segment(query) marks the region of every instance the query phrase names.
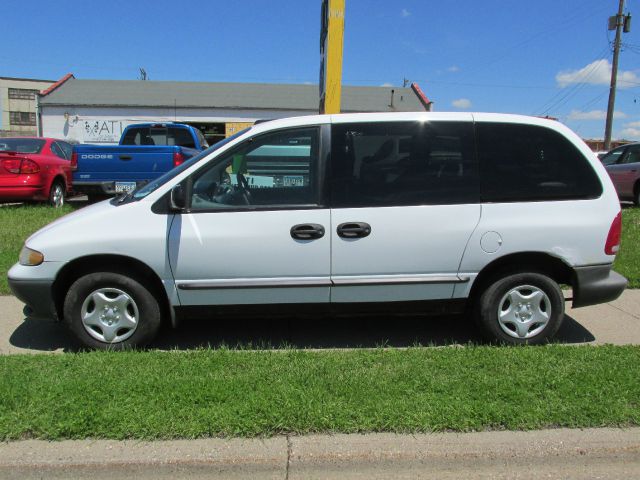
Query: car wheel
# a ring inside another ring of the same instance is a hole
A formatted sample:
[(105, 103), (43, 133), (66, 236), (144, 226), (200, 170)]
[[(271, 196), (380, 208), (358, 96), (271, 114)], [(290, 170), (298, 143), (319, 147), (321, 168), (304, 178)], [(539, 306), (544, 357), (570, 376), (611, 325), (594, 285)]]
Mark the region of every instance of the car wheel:
[(634, 202), (635, 206), (639, 206), (640, 208), (640, 182), (638, 183), (636, 183), (634, 190)]
[(490, 340), (508, 344), (539, 344), (545, 342), (556, 334), (564, 318), (564, 297), (557, 283), (546, 275), (535, 273), (518, 273), (500, 277), (482, 292), (476, 306), (476, 319), (485, 336)]
[(118, 350), (145, 346), (153, 340), (161, 325), (161, 313), (159, 302), (149, 290), (138, 281), (122, 274), (109, 272), (96, 272), (81, 277), (71, 285), (64, 302), (64, 321), (81, 343), (89, 348)]
[(65, 202), (65, 187), (64, 183), (59, 180), (53, 182), (50, 190), (48, 203), (52, 206), (58, 208), (63, 206)]

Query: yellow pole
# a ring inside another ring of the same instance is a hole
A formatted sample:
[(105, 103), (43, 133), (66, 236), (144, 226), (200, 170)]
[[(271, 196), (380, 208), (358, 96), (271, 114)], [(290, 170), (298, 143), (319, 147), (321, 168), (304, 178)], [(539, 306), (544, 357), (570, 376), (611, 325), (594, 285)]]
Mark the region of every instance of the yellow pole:
[(325, 78), (324, 102), (321, 101), (321, 113), (331, 114), (340, 112), (343, 45), (345, 5), (345, 0), (328, 0), (328, 20), (327, 37), (325, 47), (325, 70), (324, 74)]

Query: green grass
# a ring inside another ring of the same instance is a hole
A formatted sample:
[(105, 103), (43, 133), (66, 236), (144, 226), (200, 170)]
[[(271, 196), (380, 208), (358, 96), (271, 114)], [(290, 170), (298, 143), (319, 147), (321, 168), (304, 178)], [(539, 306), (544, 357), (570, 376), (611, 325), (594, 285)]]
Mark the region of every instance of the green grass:
[(623, 216), (622, 239), (620, 252), (617, 256), (614, 265), (615, 270), (624, 276), (629, 280), (629, 288), (640, 288), (640, 250), (639, 246), (640, 240), (640, 208), (627, 208), (623, 210)]
[(256, 351), (219, 349), (181, 352), (96, 352), (61, 355), (21, 355), (0, 357), (0, 440), (32, 438), (53, 439), (85, 438), (142, 439), (192, 438), (218, 436), (267, 436), (286, 433), (337, 432), (390, 432), (471, 431), (490, 429), (533, 429), (551, 427), (575, 427), (630, 426), (640, 424), (640, 347), (629, 346), (573, 347), (552, 345), (543, 347), (506, 348), (490, 347), (382, 349), (314, 352), (302, 350)]
[(0, 294), (10, 294), (6, 274), (10, 267), (17, 262), (19, 253), (26, 239), (33, 233), (47, 224), (67, 213), (73, 211), (72, 207), (68, 206), (58, 209), (49, 206), (35, 205), (9, 205), (0, 207)]
[[(6, 278), (6, 271), (17, 261), (19, 252), (26, 238), (41, 227), (74, 209), (68, 206), (58, 210), (47, 206), (31, 206), (6, 206), (0, 208), (0, 295), (10, 293)], [(629, 288), (640, 288), (640, 250), (637, 245), (640, 240), (640, 208), (625, 208), (623, 212), (623, 230), (621, 250), (615, 262), (615, 269), (629, 279)]]

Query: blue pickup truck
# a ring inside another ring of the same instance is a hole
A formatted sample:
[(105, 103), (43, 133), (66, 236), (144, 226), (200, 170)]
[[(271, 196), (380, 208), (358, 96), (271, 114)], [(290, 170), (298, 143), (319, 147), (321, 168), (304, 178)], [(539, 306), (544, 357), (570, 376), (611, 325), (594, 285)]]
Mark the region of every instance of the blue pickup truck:
[(73, 191), (88, 195), (91, 201), (107, 196), (129, 191), (158, 177), (208, 147), (207, 141), (199, 130), (188, 125), (173, 123), (131, 124), (125, 129), (118, 146), (80, 145), (74, 146), (74, 153), (77, 157), (77, 168), (73, 176)]

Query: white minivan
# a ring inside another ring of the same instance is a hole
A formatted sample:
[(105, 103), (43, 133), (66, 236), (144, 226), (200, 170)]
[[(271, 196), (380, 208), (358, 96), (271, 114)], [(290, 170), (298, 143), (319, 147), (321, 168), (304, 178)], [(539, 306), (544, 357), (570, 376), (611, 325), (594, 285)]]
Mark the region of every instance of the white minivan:
[(627, 282), (611, 268), (620, 243), (621, 219), (619, 200), (605, 169), (581, 139), (562, 124), (547, 119), (499, 114), (445, 113), (375, 113), (299, 117), (262, 122), (219, 143), (135, 192), (85, 208), (59, 219), (31, 236), (8, 274), (10, 286), (29, 314), (59, 318), (89, 348), (120, 348), (147, 345), (164, 321), (175, 325), (182, 316), (204, 314), (211, 318), (248, 311), (258, 314), (317, 312), (464, 313), (472, 315), (490, 340), (513, 344), (544, 342), (556, 333), (564, 317), (563, 285), (572, 286), (574, 308), (617, 299)]

